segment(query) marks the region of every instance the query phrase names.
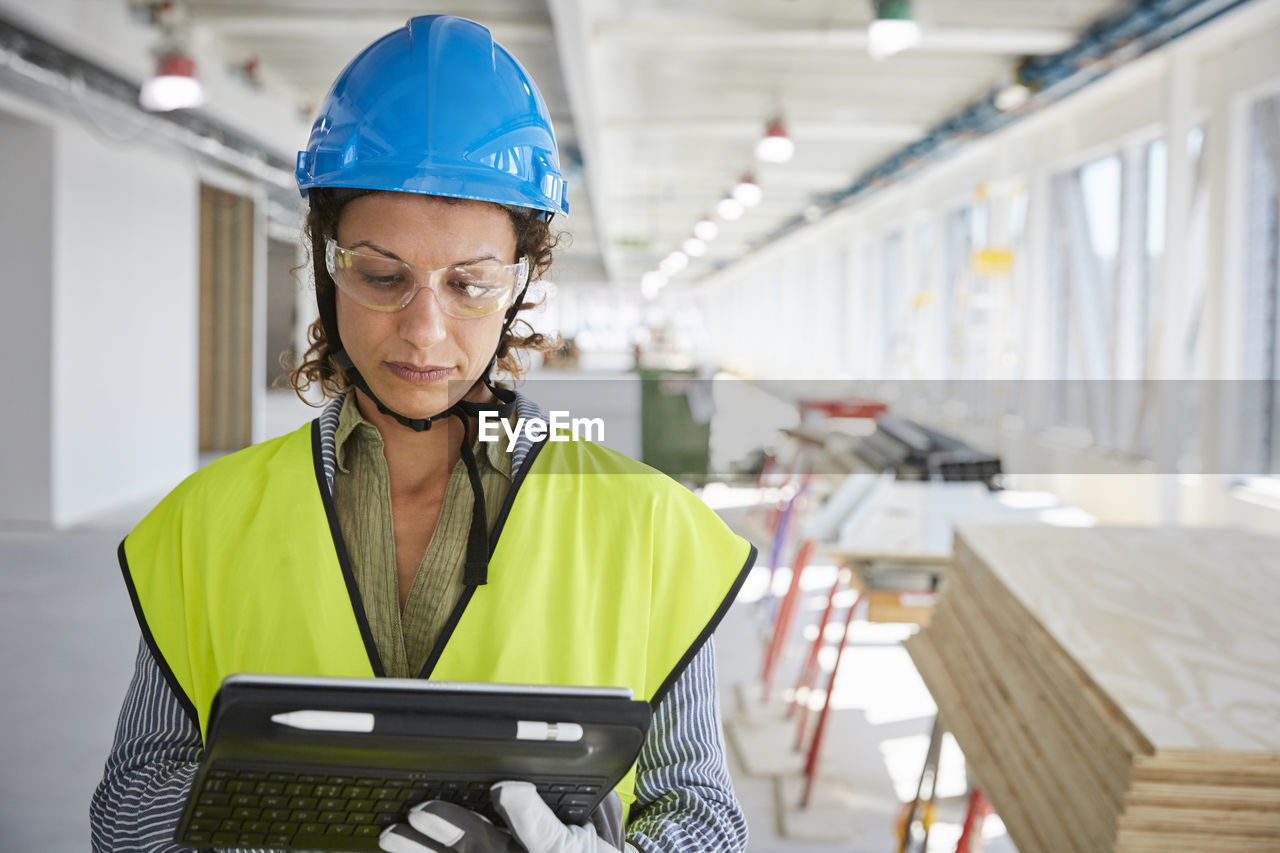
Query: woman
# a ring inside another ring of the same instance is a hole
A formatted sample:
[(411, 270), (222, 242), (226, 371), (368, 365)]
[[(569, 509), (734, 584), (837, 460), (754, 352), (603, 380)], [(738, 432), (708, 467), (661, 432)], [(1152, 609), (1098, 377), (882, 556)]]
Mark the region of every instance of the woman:
[(450, 803), (429, 802), (381, 836), (384, 850), (527, 850), (554, 853), (618, 850), (738, 850), (745, 844), (745, 826), (724, 767), (710, 636), (754, 560), (754, 551), (686, 490), (625, 457), (586, 442), (473, 443), (481, 413), (519, 420), (541, 415), (533, 401), (492, 384), (494, 368), (517, 372), (516, 351), (543, 341), (513, 331), (530, 281), (545, 272), (551, 261), (550, 216), (568, 211), (547, 109), (525, 70), (476, 23), (446, 16), (426, 16), (372, 44), (344, 70), (324, 104), (296, 173), (310, 207), (308, 226), (320, 314), (295, 385), (317, 382), (335, 398), (309, 427), (218, 460), (177, 487), (120, 545), (120, 562), (144, 635), (111, 755), (91, 807), (95, 850), (167, 850), (199, 760), (212, 694), (232, 672), (286, 672), (306, 675), (427, 677), (444, 680), (627, 686), (655, 707), (654, 723), (637, 765), (584, 827), (565, 827), (526, 784), (501, 782), (492, 793), (502, 828)]

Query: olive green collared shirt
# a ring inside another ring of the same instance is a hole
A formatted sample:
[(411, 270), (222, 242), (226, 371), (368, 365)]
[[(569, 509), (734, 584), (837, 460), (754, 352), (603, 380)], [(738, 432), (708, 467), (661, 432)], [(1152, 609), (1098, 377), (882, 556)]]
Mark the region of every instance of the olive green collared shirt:
[[(413, 678), (419, 677), (444, 626), (463, 591), (463, 572), (474, 497), (465, 465), (460, 459), (452, 470), (436, 526), (418, 568), (402, 612), (400, 607), (389, 474), (379, 430), (360, 415), (354, 393), (349, 393), (341, 408), (335, 438), (334, 504), (352, 568), (379, 656), (388, 677)], [(511, 488), (511, 455), (504, 440), (474, 444), (490, 531)]]

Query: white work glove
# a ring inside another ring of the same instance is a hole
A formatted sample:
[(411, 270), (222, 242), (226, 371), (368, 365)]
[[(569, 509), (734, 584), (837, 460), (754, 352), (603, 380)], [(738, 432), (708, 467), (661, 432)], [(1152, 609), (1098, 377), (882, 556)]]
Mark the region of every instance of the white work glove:
[[(622, 850), (600, 837), (594, 825), (570, 826), (563, 823), (543, 800), (532, 783), (518, 781), (496, 783), (491, 789), (495, 809), (507, 824), (507, 828), (497, 826), (484, 817), (462, 806), (438, 800), (418, 804), (409, 811), (409, 825), (395, 824), (383, 831), (379, 841), (381, 849), (390, 853), (544, 853), (634, 853), (635, 848), (624, 842)], [(600, 809), (612, 809), (620, 828), (621, 807), (615, 792), (610, 792)]]

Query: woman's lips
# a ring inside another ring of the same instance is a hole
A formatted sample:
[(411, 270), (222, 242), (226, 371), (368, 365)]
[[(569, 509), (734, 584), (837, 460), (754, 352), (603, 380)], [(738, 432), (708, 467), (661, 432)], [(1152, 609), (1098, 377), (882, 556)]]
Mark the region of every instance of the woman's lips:
[(447, 379), (455, 370), (451, 367), (445, 367), (428, 365), (420, 367), (403, 363), (384, 362), (388, 369), (398, 378), (404, 381), (416, 384), (428, 384)]

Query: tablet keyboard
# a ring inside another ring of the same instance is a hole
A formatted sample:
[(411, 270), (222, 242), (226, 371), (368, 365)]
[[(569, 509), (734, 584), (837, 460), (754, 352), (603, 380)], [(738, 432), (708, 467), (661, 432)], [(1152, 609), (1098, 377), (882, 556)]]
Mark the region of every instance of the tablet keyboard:
[[(457, 803), (496, 821), (488, 788), (500, 779), (467, 778), (455, 774), (443, 779), (432, 779), (421, 773), (370, 772), (296, 773), (278, 769), (245, 769), (214, 764), (202, 776), (199, 788), (176, 840), (194, 847), (378, 851), (377, 838), (387, 825), (403, 821), (410, 806), (433, 798)], [(528, 779), (565, 823), (584, 824), (603, 793), (603, 783), (564, 778)]]

